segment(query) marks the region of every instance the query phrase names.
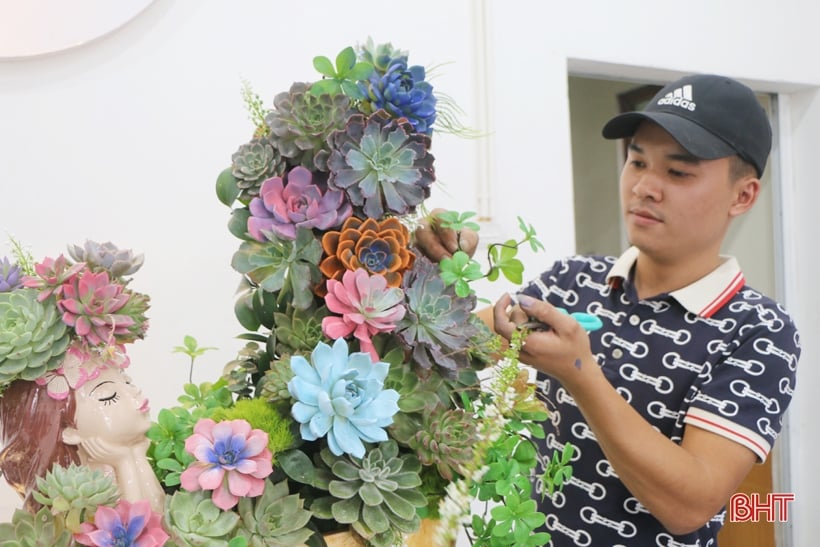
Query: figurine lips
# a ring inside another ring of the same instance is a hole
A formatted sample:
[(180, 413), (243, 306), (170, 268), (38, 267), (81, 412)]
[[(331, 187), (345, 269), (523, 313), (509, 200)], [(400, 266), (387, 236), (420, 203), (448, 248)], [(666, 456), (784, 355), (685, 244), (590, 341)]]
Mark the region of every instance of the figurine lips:
[(138, 410), (142, 413), (148, 412), (150, 409), (149, 404), (149, 400), (145, 399), (142, 403)]

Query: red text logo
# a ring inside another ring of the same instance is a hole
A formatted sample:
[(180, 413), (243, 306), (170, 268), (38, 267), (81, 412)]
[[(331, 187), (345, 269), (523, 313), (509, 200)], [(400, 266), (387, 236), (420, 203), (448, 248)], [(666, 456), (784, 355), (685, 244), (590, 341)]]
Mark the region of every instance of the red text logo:
[(730, 498), (729, 507), (729, 522), (758, 522), (762, 520), (769, 522), (786, 522), (788, 518), (789, 503), (795, 500), (795, 493), (768, 493), (763, 497), (756, 493), (749, 494), (743, 493), (736, 493)]

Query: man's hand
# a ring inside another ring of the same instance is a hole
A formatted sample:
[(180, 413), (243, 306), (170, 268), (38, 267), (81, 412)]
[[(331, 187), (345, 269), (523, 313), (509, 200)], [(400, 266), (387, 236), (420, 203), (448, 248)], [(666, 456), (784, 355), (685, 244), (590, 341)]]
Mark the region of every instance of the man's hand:
[(415, 238), (417, 246), (428, 258), (437, 263), (444, 258), (451, 257), (456, 251), (460, 250), (472, 257), (478, 245), (478, 235), (474, 230), (464, 229), (457, 232), (452, 229), (442, 227), (438, 214), (444, 212), (444, 209), (438, 208), (430, 212), (430, 214), (421, 220), (415, 232)]

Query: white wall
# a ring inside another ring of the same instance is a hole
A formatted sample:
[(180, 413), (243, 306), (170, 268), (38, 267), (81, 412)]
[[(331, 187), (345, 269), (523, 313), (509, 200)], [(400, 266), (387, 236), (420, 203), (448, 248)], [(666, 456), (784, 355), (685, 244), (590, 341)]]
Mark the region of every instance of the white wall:
[[(693, 71), (722, 73), (744, 79), (759, 90), (790, 92), (784, 139), (788, 242), (786, 298), (803, 332), (804, 354), (798, 391), (792, 410), (792, 478), (797, 497), (792, 514), (796, 545), (809, 545), (820, 529), (811, 509), (820, 505), (820, 494), (811, 486), (820, 482), (812, 456), (820, 448), (810, 395), (820, 387), (820, 376), (810, 365), (817, 357), (818, 306), (809, 289), (818, 259), (812, 252), (812, 204), (819, 200), (813, 161), (820, 132), (820, 111), (814, 87), (820, 84), (815, 25), (820, 9), (810, 1), (694, 0), (682, 4), (633, 0), (576, 2), (489, 0), (488, 67), (478, 66), (471, 34), (471, 10), (483, 2), (418, 0), (409, 4), (365, 4), (353, 9), (343, 2), (185, 1), (156, 0), (143, 14), (111, 36), (51, 57), (0, 63), (0, 228), (28, 244), (37, 257), (62, 251), (67, 243), (108, 239), (146, 254), (146, 263), (133, 285), (152, 296), (152, 326), (147, 339), (131, 348), (134, 379), (152, 399), (154, 409), (172, 405), (188, 371), (183, 357), (170, 352), (186, 333), (221, 350), (206, 354), (194, 375), (195, 382), (214, 378), (241, 344), (231, 338), (240, 331), (232, 315), (232, 293), (238, 278), (228, 264), (237, 244), (225, 228), (227, 209), (213, 197), (213, 180), (251, 129), (239, 97), (239, 78), (248, 78), (265, 99), (288, 87), (291, 81), (315, 78), (310, 59), (317, 54), (331, 55), (370, 36), (410, 50), (411, 60), (425, 65), (448, 62), (434, 83), (467, 110), (469, 124), (476, 111), (476, 69), (489, 67), (492, 163), (485, 163), (480, 143), (439, 136), (434, 143), (438, 173), (454, 196), (437, 191), (432, 203), (474, 210), (476, 198), (459, 191), (491, 169), (494, 220), (503, 236), (516, 232), (516, 214), (534, 224), (551, 257), (574, 251), (572, 177), (566, 73), (650, 79)], [(528, 272), (534, 275), (549, 258), (533, 257)]]

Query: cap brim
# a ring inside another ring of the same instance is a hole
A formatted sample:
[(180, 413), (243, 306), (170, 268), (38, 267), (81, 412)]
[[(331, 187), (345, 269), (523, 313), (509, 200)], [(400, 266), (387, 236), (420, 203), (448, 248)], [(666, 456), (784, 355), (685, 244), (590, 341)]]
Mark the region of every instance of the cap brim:
[(697, 158), (707, 160), (736, 155), (736, 150), (725, 141), (688, 119), (666, 112), (628, 112), (612, 118), (603, 128), (602, 133), (605, 138), (610, 139), (624, 138), (633, 136), (641, 122), (649, 120), (657, 124), (669, 133), (684, 149)]

